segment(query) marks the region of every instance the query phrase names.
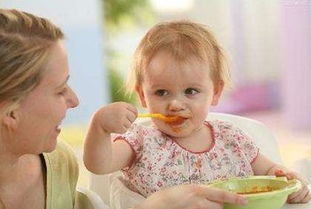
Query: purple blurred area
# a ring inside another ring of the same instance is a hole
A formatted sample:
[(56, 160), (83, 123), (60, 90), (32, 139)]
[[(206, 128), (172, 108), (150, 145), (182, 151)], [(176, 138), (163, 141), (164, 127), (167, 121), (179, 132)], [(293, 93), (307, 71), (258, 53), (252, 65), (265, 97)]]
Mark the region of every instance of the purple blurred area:
[(280, 108), (280, 87), (278, 82), (275, 81), (271, 82), (261, 82), (250, 84), (243, 84), (236, 87), (227, 97), (226, 102), (221, 102), (217, 106), (212, 108), (212, 111), (228, 113), (240, 114), (257, 111), (275, 110)]
[[(250, 3), (246, 5), (245, 1), (240, 0), (231, 5), (230, 10), (232, 14), (233, 36), (233, 41), (231, 50), (232, 54), (232, 66), (234, 83), (235, 87), (230, 93), (226, 95), (226, 100), (213, 109), (215, 111), (239, 114), (246, 114), (261, 111), (282, 111), (282, 116), (288, 126), (292, 129), (310, 131), (311, 127), (311, 46), (311, 0), (286, 0), (280, 1), (276, 4), (270, 3), (275, 6), (274, 11), (270, 11), (270, 15), (274, 15), (275, 19), (266, 16), (268, 12), (254, 10), (251, 14), (249, 9), (260, 8), (264, 9), (264, 3), (260, 6)], [(274, 20), (274, 25), (268, 22)], [(266, 28), (274, 26), (273, 30)], [(261, 34), (253, 34), (260, 31)]]

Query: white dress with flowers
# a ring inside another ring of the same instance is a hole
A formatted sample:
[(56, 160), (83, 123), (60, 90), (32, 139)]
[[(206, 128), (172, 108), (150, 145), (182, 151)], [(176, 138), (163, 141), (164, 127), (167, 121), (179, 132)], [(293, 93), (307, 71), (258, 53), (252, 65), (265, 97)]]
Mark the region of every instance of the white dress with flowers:
[(123, 171), (125, 184), (132, 190), (146, 197), (159, 190), (168, 187), (176, 185), (193, 183), (196, 184), (205, 184), (213, 180), (234, 177), (243, 177), (253, 175), (251, 164), (258, 154), (258, 149), (245, 133), (227, 122), (217, 120), (213, 121), (206, 121), (205, 125), (209, 127), (212, 132), (213, 142), (211, 146), (208, 150), (200, 152), (192, 152), (182, 147), (176, 142), (153, 126), (144, 126), (140, 124), (133, 124), (131, 128), (124, 134), (115, 136), (115, 140), (125, 140), (131, 147), (136, 155), (132, 165), (122, 170)]

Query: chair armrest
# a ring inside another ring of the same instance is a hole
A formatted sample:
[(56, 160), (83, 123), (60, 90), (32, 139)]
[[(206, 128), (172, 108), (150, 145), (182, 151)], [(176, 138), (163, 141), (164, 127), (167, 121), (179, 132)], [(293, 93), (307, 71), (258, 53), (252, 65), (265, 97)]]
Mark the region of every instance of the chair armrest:
[(74, 209), (110, 209), (102, 200), (96, 193), (83, 187), (77, 187), (76, 196), (75, 205)]
[(298, 209), (296, 208), (303, 209), (311, 209), (311, 202), (304, 204), (287, 204), (287, 203), (281, 208), (284, 209)]
[(311, 157), (305, 157), (307, 158), (303, 158), (294, 162), (291, 168), (303, 176), (309, 183), (310, 185), (311, 181)]

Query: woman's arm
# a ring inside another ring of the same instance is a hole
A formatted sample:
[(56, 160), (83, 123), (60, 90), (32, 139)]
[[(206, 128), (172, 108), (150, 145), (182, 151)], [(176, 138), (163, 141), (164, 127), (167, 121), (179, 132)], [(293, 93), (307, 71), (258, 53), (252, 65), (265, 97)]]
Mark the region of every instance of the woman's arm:
[(181, 185), (169, 188), (157, 192), (150, 196), (140, 205), (134, 209), (168, 209), (166, 208), (175, 209), (186, 209), (193, 208), (212, 209), (223, 208), (223, 203), (229, 203), (243, 205), (247, 204), (246, 198), (242, 196), (222, 190), (212, 188), (202, 185)]

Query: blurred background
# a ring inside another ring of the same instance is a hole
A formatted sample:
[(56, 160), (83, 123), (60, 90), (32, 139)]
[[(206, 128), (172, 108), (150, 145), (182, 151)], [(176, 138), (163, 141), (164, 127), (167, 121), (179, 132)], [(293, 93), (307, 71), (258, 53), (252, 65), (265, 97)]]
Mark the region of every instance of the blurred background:
[(136, 46), (147, 30), (159, 21), (178, 19), (188, 19), (208, 25), (214, 33), (227, 52), (233, 80), (233, 88), (225, 93), (220, 103), (213, 111), (229, 113), (245, 116), (261, 121), (269, 127), (277, 138), (284, 163), (288, 166), (292, 165), (295, 160), (306, 157), (311, 157), (311, 95), (310, 91), (311, 83), (311, 0), (264, 0), (260, 1), (238, 0), (233, 1), (227, 0), (90, 0), (86, 1), (80, 0), (29, 0), (25, 1), (15, 0), (0, 0), (0, 8), (13, 8), (31, 12), (41, 16), (47, 17), (62, 28), (66, 34), (66, 38), (71, 74), (70, 84), (77, 93), (80, 99), (80, 106), (69, 112), (63, 126), (61, 138), (71, 144), (76, 152), (80, 163), (80, 173), (79, 184), (84, 186), (88, 185), (88, 174), (82, 162), (82, 156), (83, 138), (90, 118), (93, 112), (101, 106), (114, 101), (127, 101), (138, 105), (134, 97), (125, 96), (123, 87), (123, 83), (130, 66), (131, 58)]

